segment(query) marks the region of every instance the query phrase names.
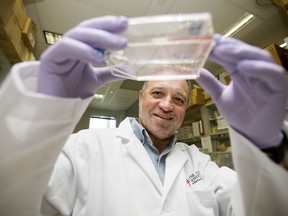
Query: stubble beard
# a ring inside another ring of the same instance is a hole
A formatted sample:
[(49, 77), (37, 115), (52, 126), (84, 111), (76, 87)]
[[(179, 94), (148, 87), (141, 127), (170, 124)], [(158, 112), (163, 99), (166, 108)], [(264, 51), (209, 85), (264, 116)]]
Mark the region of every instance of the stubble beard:
[(148, 131), (148, 133), (161, 140), (168, 139), (174, 136), (176, 131), (180, 126), (182, 124), (175, 122), (170, 122), (172, 123), (167, 122), (167, 123), (149, 119), (150, 120), (145, 121), (141, 121), (142, 126)]

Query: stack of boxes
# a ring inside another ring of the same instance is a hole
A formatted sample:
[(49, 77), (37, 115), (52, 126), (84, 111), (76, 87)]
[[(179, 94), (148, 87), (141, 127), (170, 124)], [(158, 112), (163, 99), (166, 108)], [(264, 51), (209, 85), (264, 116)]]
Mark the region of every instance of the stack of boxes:
[(0, 48), (7, 58), (12, 64), (24, 61), (35, 60), (33, 50), (35, 47), (36, 32), (36, 28), (35, 24), (30, 17), (27, 16), (25, 8), (23, 4), (22, 0), (11, 0), (7, 1), (1, 1), (0, 4)]
[(189, 101), (188, 107), (200, 105), (204, 105), (205, 104), (205, 100), (203, 92), (203, 91), (204, 90), (199, 87), (195, 85), (194, 85), (192, 90), (191, 93)]

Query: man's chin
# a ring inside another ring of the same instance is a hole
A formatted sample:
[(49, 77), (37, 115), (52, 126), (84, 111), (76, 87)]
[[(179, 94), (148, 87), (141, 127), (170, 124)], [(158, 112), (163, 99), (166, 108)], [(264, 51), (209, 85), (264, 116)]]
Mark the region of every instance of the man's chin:
[(162, 129), (160, 130), (156, 130), (153, 134), (153, 136), (160, 140), (164, 140), (171, 139), (174, 135), (176, 133), (167, 133), (167, 129), (165, 130), (166, 129)]

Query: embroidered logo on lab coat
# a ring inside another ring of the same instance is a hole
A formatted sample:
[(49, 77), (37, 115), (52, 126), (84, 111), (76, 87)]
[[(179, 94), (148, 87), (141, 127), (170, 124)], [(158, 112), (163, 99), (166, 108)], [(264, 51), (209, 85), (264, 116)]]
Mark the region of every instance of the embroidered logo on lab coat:
[(189, 176), (186, 180), (187, 185), (191, 187), (193, 185), (202, 180), (203, 180), (201, 176), (199, 171), (198, 170), (196, 171)]

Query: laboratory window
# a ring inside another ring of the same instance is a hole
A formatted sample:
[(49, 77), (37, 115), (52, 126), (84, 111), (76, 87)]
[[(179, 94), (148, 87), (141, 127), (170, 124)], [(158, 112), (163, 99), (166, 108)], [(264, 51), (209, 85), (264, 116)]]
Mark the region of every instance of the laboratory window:
[(90, 118), (89, 124), (89, 128), (115, 128), (116, 126), (116, 119), (115, 117), (105, 116), (100, 116), (92, 115)]

